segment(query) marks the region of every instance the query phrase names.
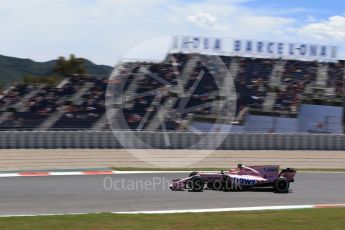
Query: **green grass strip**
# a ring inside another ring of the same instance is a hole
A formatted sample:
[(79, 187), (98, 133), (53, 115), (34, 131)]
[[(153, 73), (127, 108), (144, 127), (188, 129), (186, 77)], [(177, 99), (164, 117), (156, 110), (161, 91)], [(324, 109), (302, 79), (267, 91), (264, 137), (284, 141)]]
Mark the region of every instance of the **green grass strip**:
[(345, 208), (325, 208), (321, 209), (305, 209), (295, 210), (273, 211), (241, 212), (207, 213), (167, 214), (138, 214), (133, 215), (107, 214), (68, 215), (62, 216), (13, 217), (0, 218), (0, 229), (23, 230), (85, 230), (108, 230), (112, 229), (121, 230), (129, 229), (134, 230), (171, 230), (182, 229), (205, 230), (214, 229), (218, 230), (241, 229), (252, 229), (277, 230), (306, 229), (319, 230), (330, 229), (335, 230), (339, 229), (343, 230), (345, 226)]

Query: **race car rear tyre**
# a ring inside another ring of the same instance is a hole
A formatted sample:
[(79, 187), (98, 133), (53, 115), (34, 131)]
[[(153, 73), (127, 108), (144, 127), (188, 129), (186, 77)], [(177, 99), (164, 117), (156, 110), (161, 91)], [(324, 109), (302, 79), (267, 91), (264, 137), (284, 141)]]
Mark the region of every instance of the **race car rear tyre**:
[(197, 175), (199, 172), (194, 171), (190, 173), (189, 176), (190, 177)]
[(278, 193), (287, 193), (289, 190), (290, 183), (289, 182), (286, 178), (280, 178), (276, 180), (275, 185), (275, 191)]
[(191, 186), (192, 191), (196, 192), (200, 192), (203, 191), (204, 186), (204, 182), (202, 178), (200, 176), (196, 176), (192, 178), (190, 184), (190, 188)]

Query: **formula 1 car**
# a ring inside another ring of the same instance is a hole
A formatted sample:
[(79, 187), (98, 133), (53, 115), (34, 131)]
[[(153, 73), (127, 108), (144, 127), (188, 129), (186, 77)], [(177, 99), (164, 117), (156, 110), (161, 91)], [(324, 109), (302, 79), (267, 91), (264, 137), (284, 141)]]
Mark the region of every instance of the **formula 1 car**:
[(244, 166), (238, 163), (238, 167), (230, 170), (226, 174), (223, 170), (219, 173), (207, 173), (191, 172), (187, 178), (183, 179), (177, 179), (173, 180), (169, 187), (174, 191), (182, 191), (187, 190), (197, 192), (202, 192), (205, 188), (207, 189), (228, 191), (245, 190), (256, 188), (273, 188), (276, 193), (285, 193), (289, 192), (290, 183), (294, 181), (294, 177), (296, 173), (295, 169), (290, 168), (282, 169), (279, 173), (279, 165), (248, 166)]

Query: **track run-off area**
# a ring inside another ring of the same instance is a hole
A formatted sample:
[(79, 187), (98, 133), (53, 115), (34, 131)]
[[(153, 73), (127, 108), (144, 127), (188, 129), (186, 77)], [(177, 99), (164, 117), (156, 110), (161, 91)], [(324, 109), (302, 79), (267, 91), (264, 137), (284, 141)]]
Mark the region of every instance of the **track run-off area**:
[[(344, 151), (328, 151), (306, 150), (216, 150), (209, 152), (209, 150), (153, 149), (128, 150), (124, 149), (0, 149), (0, 171), (7, 171), (39, 170), (56, 169), (104, 168), (109, 167), (120, 168), (124, 167), (137, 168), (150, 168), (162, 165), (171, 168), (182, 168), (181, 163), (195, 159), (201, 160), (187, 166), (193, 168), (221, 168), (228, 169), (234, 167), (240, 162), (246, 165), (279, 165), (283, 168), (287, 167), (309, 169), (345, 169), (345, 156)], [(133, 154), (147, 160), (147, 162), (137, 158)], [(205, 151), (210, 154), (204, 159)]]
[(4, 177), (0, 178), (0, 216), (25, 215), (63, 214), (80, 213), (121, 212), (166, 211), (172, 210), (213, 209), (223, 209), (247, 207), (323, 204), (345, 204), (345, 173), (321, 172), (298, 172), (294, 182), (290, 187), (291, 191), (287, 194), (277, 194), (270, 190), (229, 192), (205, 190), (204, 192), (170, 191), (168, 186), (172, 179), (187, 177), (188, 173), (166, 172), (155, 173), (134, 172), (130, 173), (118, 173), (106, 175), (73, 175)]

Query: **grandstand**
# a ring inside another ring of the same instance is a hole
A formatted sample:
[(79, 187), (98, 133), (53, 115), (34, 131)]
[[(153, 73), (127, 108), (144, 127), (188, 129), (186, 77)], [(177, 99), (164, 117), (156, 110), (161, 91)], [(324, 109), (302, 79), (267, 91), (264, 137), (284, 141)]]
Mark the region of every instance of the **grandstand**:
[(1, 99), (1, 104), (0, 127), (3, 129), (42, 130), (59, 129), (80, 129), (91, 128), (95, 121), (104, 116), (105, 111), (104, 100), (106, 85), (106, 78), (99, 79), (94, 77), (78, 76), (69, 76), (64, 79), (55, 87), (43, 85), (37, 85), (33, 86), (21, 83), (13, 85), (5, 91)]
[[(220, 111), (228, 109), (221, 92), (230, 87), (226, 76), (214, 68), (206, 68), (201, 60), (205, 59), (208, 55), (176, 53), (170, 53), (162, 63), (144, 62), (139, 61), (124, 63), (117, 77), (116, 84), (125, 82), (122, 93), (125, 100), (118, 105), (117, 111), (124, 116), (125, 122), (117, 129), (146, 130), (153, 131), (162, 129), (182, 131), (188, 130), (192, 127), (207, 131), (208, 125), (216, 121), (224, 126), (233, 124), (233, 131), (286, 132), (301, 131), (312, 132), (310, 129), (301, 130), (298, 119), (307, 105), (329, 106), (342, 107), (344, 91), (344, 61), (332, 62), (324, 62), (301, 60), (290, 60), (279, 58), (267, 58), (232, 56), (219, 56), (233, 77), (237, 95), (236, 117), (231, 121)], [(105, 130), (110, 128), (106, 116), (105, 98), (108, 79), (104, 77), (73, 75), (69, 75), (55, 86), (41, 85), (33, 85), (22, 83), (15, 84), (6, 89), (0, 97), (0, 129), (31, 130), (79, 130), (86, 129)], [(342, 126), (342, 108), (333, 115), (326, 115), (319, 119), (328, 120), (324, 123), (315, 126), (326, 127), (330, 123), (334, 126)], [(179, 80), (176, 76), (177, 72), (181, 74), (184, 91), (189, 92), (189, 100), (185, 103), (183, 111), (179, 107), (184, 100), (176, 94), (179, 86)], [(281, 118), (287, 125), (291, 124), (285, 119), (294, 119), (295, 129), (287, 130), (271, 126), (278, 122)], [(253, 128), (259, 120), (263, 122), (262, 116), (271, 124), (264, 128)], [(340, 127), (328, 129), (324, 132), (342, 132)], [(305, 115), (302, 122), (308, 122)], [(161, 107), (161, 113), (156, 113), (160, 109), (157, 105)]]

